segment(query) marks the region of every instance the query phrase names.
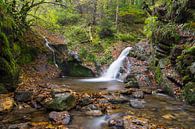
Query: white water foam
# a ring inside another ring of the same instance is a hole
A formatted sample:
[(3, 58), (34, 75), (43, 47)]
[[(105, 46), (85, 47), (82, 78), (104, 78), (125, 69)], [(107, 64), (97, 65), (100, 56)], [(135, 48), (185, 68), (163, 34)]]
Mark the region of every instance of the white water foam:
[[(111, 64), (107, 70), (101, 77), (97, 78), (86, 79), (82, 79), (79, 81), (92, 82), (99, 82), (114, 81), (121, 81), (118, 77), (119, 72), (121, 67), (123, 64), (123, 62), (126, 58), (129, 53), (130, 50), (132, 50), (132, 47), (128, 47), (124, 49), (116, 60)], [(128, 65), (130, 66), (130, 64), (128, 61)]]

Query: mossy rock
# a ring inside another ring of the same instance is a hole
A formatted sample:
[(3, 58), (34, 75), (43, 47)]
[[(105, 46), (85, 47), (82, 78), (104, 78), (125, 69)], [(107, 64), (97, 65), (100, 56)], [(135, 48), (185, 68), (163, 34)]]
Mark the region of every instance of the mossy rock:
[(11, 52), (11, 48), (10, 48), (8, 40), (5, 34), (4, 33), (0, 33), (0, 52), (1, 50), (0, 57), (0, 83), (2, 83), (6, 86), (5, 88), (10, 91), (12, 91), (16, 88), (16, 84), (18, 80), (19, 74), (19, 67), (17, 65)]
[(190, 104), (195, 104), (195, 82), (190, 82), (186, 84), (183, 90), (183, 94), (186, 101)]
[(94, 77), (94, 74), (92, 70), (88, 68), (77, 62), (73, 61), (64, 61), (60, 66), (62, 70), (61, 75), (65, 76), (78, 77)]
[(78, 77), (93, 77), (94, 75), (93, 71), (90, 69), (84, 66), (83, 66), (80, 64), (72, 62), (68, 62), (69, 74), (69, 76)]
[(47, 102), (44, 106), (48, 109), (52, 110), (61, 111), (65, 110), (69, 110), (75, 107), (76, 105), (76, 98), (70, 93), (59, 93), (54, 95), (52, 100)]

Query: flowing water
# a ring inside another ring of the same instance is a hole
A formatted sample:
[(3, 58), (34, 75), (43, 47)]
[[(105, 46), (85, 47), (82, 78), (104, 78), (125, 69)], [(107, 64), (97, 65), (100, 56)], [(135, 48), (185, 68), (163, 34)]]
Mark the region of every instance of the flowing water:
[[(102, 76), (98, 78), (86, 79), (82, 79), (79, 81), (92, 82), (103, 82), (116, 80), (119, 81), (123, 81), (119, 79), (121, 79), (120, 71), (119, 73), (121, 67), (123, 66), (123, 63), (132, 48), (133, 47), (128, 47), (124, 49), (116, 60), (113, 62)], [(128, 65), (130, 65), (129, 61), (127, 58)], [(127, 70), (127, 74), (129, 71), (130, 70)], [(129, 66), (128, 68), (130, 68)]]
[(48, 42), (47, 38), (44, 37), (45, 41), (45, 44), (49, 49), (52, 53), (53, 57), (53, 61), (56, 67), (58, 68), (58, 66), (56, 62), (55, 51), (52, 47), (49, 46), (49, 40)]
[[(178, 101), (175, 99), (166, 95), (161, 94), (157, 94), (155, 95), (146, 95), (144, 99), (145, 103), (143, 109), (136, 109), (129, 106), (129, 103), (123, 104), (117, 104), (117, 106), (121, 107), (116, 112), (98, 117), (87, 116), (82, 112), (73, 110), (72, 112), (71, 110), (72, 117), (73, 119), (71, 124), (70, 125), (71, 128), (81, 127), (84, 129), (105, 129), (109, 128), (104, 124), (108, 121), (107, 116), (110, 115), (114, 115), (116, 116), (127, 113), (131, 113), (137, 116), (143, 117), (148, 119), (152, 122), (162, 125), (164, 125), (171, 128), (176, 127), (188, 129), (195, 129), (195, 109), (193, 106), (187, 105), (182, 102)], [(64, 84), (65, 86), (70, 88), (78, 92), (89, 92), (87, 93), (98, 92), (108, 90), (110, 91), (121, 90), (123, 89), (124, 85), (122, 82), (115, 81), (107, 82), (80, 82), (80, 78), (66, 78), (62, 79), (58, 79), (53, 82), (53, 83), (58, 84)], [(166, 116), (171, 116), (171, 118), (166, 118)]]

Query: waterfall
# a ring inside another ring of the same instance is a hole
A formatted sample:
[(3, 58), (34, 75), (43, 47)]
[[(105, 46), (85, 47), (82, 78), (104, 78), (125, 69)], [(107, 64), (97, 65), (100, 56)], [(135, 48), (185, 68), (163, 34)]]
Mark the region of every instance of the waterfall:
[[(118, 80), (119, 79), (118, 75), (119, 77), (120, 72), (119, 72), (121, 67), (122, 67), (124, 61), (129, 53), (129, 52), (132, 48), (133, 47), (128, 47), (124, 49), (116, 60), (111, 64), (107, 70), (102, 76), (98, 78), (86, 79), (82, 79), (81, 81), (95, 82), (110, 81), (114, 80)], [(130, 65), (129, 60), (127, 60), (127, 63), (128, 67), (132, 65), (131, 64)]]
[(46, 46), (49, 48), (50, 51), (51, 49), (53, 57), (53, 61), (56, 67), (58, 68), (58, 66), (56, 62), (55, 51), (52, 47), (49, 46), (49, 40), (48, 42), (47, 38), (44, 37)]
[(102, 77), (107, 78), (117, 79), (117, 77), (119, 73), (119, 71), (125, 58), (126, 58), (129, 53), (129, 51), (133, 48), (130, 47), (128, 47), (124, 49), (119, 56), (109, 67), (107, 71)]

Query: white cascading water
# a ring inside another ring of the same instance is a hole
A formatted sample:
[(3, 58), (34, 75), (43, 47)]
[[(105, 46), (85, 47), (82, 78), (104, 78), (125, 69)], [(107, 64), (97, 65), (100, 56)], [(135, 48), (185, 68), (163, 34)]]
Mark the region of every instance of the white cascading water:
[[(93, 82), (102, 82), (107, 81), (118, 80), (118, 76), (120, 69), (123, 64), (123, 62), (129, 53), (129, 52), (132, 48), (133, 47), (128, 47), (124, 49), (116, 60), (111, 64), (107, 70), (102, 76), (98, 78), (87, 79), (83, 79), (80, 81)], [(129, 63), (128, 65), (130, 65)]]
[(53, 61), (56, 67), (58, 68), (58, 66), (56, 62), (55, 52), (54, 49), (49, 46), (49, 40), (48, 42), (47, 38), (44, 37), (46, 46), (52, 51), (53, 57)]

